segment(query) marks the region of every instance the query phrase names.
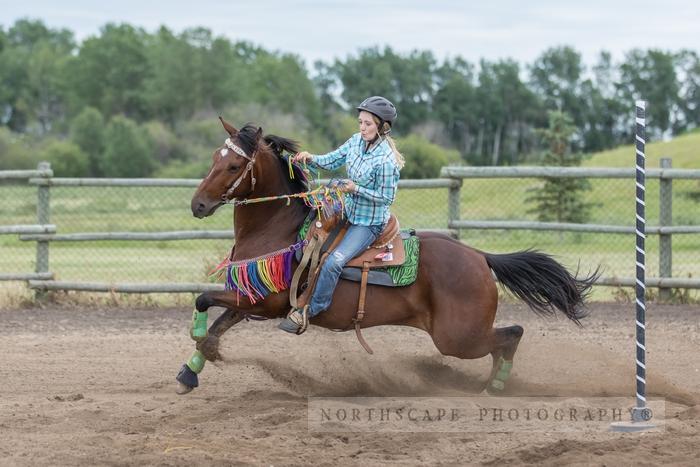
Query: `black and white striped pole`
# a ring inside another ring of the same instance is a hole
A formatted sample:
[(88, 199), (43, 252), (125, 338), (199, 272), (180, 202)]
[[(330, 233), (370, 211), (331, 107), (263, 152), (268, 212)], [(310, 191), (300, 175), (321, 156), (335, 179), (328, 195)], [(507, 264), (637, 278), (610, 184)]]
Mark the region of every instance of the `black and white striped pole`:
[(636, 365), (636, 405), (631, 411), (631, 423), (617, 423), (612, 425), (615, 431), (639, 431), (655, 427), (648, 423), (652, 416), (652, 410), (647, 407), (646, 392), (646, 370), (645, 313), (646, 309), (645, 296), (646, 289), (645, 282), (645, 175), (646, 101), (638, 100), (635, 104), (636, 109), (635, 126), (636, 177), (636, 218), (635, 222), (636, 244), (636, 302), (636, 343), (635, 347)]

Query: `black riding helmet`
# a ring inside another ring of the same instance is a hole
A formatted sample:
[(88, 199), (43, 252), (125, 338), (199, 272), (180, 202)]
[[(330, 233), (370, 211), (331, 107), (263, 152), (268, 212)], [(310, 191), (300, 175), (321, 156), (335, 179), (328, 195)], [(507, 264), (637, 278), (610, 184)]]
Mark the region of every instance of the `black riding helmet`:
[(379, 96), (373, 96), (364, 100), (357, 108), (358, 112), (363, 110), (373, 114), (379, 118), (381, 122), (387, 122), (391, 127), (397, 116), (397, 111), (394, 105), (386, 98)]

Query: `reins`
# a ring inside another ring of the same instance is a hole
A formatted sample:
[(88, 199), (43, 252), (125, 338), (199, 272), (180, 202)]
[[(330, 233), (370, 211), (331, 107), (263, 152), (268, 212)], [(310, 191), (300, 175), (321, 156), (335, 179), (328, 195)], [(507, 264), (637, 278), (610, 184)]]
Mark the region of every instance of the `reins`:
[[(250, 171), (251, 175), (252, 191), (255, 187), (256, 179), (253, 171), (257, 153), (257, 147), (252, 156), (248, 156), (242, 148), (232, 142), (230, 138), (227, 138), (224, 145), (240, 156), (248, 160), (244, 173), (234, 181), (230, 188), (222, 196), (223, 204), (232, 204), (235, 206), (239, 206), (279, 200), (286, 200), (289, 206), (292, 199), (302, 199), (307, 206), (317, 211), (320, 217), (323, 210), (325, 214), (331, 214), (326, 211), (328, 206), (333, 205), (335, 200), (340, 203), (341, 208), (344, 208), (343, 196), (341, 191), (337, 187), (321, 186), (315, 189), (305, 192), (272, 196), (253, 198), (232, 198), (233, 193), (247, 176)], [(290, 178), (294, 179), (294, 172), (292, 168), (291, 157), (289, 160), (289, 172)], [(303, 172), (308, 173), (308, 168), (305, 168)]]
[[(293, 281), (292, 257), (297, 250), (312, 251), (308, 247), (310, 240), (303, 239), (283, 248), (255, 257), (233, 261), (233, 252), (209, 274), (225, 271), (227, 290), (236, 290), (237, 297), (246, 296), (253, 304), (263, 299), (270, 293), (276, 293), (288, 288)], [(248, 160), (244, 173), (236, 179), (222, 196), (223, 203), (240, 206), (285, 199), (289, 207), (292, 199), (300, 199), (317, 214), (318, 220), (332, 218), (339, 212), (344, 213), (344, 195), (336, 185), (322, 186), (305, 192), (253, 198), (231, 198), (237, 187), (251, 174), (253, 186), (257, 183), (253, 172), (256, 159), (257, 148), (250, 157), (240, 146), (234, 144), (229, 137), (225, 142), (226, 147), (221, 150), (221, 156), (226, 157), (228, 149)], [(295, 178), (291, 158), (288, 158), (290, 178)]]
[(255, 198), (233, 199), (225, 201), (226, 204), (232, 204), (235, 206), (239, 206), (279, 200), (286, 200), (288, 206), (292, 199), (301, 199), (308, 207), (317, 211), (319, 216), (323, 213), (327, 217), (332, 213), (328, 211), (329, 206), (333, 206), (336, 201), (340, 204), (340, 208), (344, 210), (344, 198), (342, 193), (339, 189), (326, 186), (321, 186), (317, 188), (306, 192), (282, 195)]

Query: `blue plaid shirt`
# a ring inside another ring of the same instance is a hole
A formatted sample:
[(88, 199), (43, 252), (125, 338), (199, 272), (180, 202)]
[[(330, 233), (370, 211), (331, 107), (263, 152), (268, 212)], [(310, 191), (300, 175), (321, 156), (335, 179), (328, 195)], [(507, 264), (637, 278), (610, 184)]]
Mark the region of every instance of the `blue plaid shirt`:
[(366, 152), (366, 143), (362, 138), (360, 133), (356, 133), (336, 150), (323, 155), (314, 155), (312, 164), (325, 170), (334, 170), (345, 164), (348, 176), (357, 186), (357, 192), (346, 194), (345, 214), (350, 222), (357, 225), (383, 225), (389, 220), (389, 207), (395, 199), (399, 178), (399, 169), (395, 161), (395, 156), (388, 142), (384, 140)]

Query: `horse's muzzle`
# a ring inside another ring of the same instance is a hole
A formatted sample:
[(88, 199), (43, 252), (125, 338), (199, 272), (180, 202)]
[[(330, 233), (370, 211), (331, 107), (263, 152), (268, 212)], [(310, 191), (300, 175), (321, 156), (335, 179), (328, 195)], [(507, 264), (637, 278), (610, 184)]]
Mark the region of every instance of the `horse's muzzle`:
[(191, 205), (191, 209), (194, 217), (199, 218), (203, 218), (211, 215), (219, 206), (223, 204), (222, 200), (211, 201), (203, 200), (196, 197), (192, 199)]

